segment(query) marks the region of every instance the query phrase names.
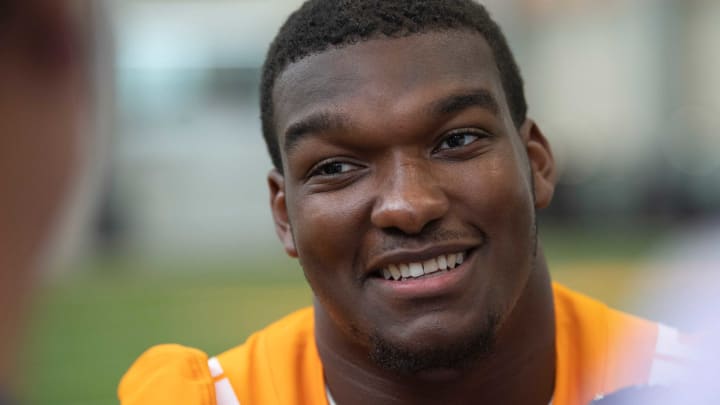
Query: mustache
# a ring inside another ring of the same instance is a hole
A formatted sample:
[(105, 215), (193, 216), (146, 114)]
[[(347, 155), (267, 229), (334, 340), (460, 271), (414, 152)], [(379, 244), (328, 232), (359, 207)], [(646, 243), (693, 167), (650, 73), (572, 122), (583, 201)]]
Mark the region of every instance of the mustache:
[(435, 243), (444, 243), (470, 239), (487, 241), (487, 234), (479, 230), (473, 232), (464, 230), (463, 231), (443, 228), (430, 227), (417, 234), (407, 234), (399, 230), (386, 230), (382, 239), (371, 252), (372, 255), (380, 255), (389, 251), (404, 249), (411, 249), (420, 247)]

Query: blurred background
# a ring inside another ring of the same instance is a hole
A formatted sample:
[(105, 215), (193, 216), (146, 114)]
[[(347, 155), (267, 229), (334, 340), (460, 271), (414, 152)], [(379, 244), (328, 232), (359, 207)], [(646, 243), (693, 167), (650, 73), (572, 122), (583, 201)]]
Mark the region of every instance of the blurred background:
[[(36, 301), (26, 344), (24, 398), (31, 404), (114, 404), (116, 383), (135, 358), (151, 344), (175, 342), (218, 353), (243, 341), (249, 333), (312, 300), (297, 263), (286, 258), (275, 236), (268, 205), (265, 177), (271, 166), (260, 134), (258, 87), (264, 53), (282, 21), (302, 2), (293, 0), (183, 1), (116, 0), (94, 2), (93, 29), (98, 121), (81, 176), (59, 226)], [(689, 329), (696, 328), (685, 307), (676, 304), (716, 293), (706, 289), (720, 265), (720, 28), (720, 2), (712, 0), (493, 0), (484, 2), (503, 27), (524, 74), (531, 114), (551, 141), (562, 173), (552, 207), (541, 214), (541, 237), (555, 278), (611, 305)]]

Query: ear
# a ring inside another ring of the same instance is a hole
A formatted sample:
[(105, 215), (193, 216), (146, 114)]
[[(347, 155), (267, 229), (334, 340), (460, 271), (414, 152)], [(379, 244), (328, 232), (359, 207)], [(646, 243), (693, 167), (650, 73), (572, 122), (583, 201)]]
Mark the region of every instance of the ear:
[(286, 202), (286, 198), (284, 180), (284, 176), (276, 169), (272, 169), (268, 175), (268, 183), (270, 194), (270, 204), (275, 225), (275, 229), (278, 236), (283, 245), (286, 252), (290, 257), (299, 257), (296, 249), (288, 214)]
[(551, 202), (554, 191), (556, 180), (556, 168), (554, 159), (550, 145), (538, 126), (533, 120), (528, 119), (521, 128), (521, 135), (524, 141), (533, 178), (533, 182), (535, 201), (535, 207), (539, 209), (546, 208)]

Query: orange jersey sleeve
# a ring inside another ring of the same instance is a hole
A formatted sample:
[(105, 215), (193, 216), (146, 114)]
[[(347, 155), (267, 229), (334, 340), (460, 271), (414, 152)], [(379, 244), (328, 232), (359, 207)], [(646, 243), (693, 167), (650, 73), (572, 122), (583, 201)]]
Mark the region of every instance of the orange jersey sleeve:
[(314, 313), (312, 308), (304, 308), (274, 323), (263, 330), (252, 335), (244, 344), (217, 356), (241, 404), (326, 405), (327, 399), (322, 364), (315, 344), (314, 327)]
[(658, 324), (644, 320), (609, 308), (605, 304), (570, 290), (558, 284), (554, 284), (555, 313), (556, 321), (556, 345), (557, 355), (556, 384), (553, 405), (585, 405), (593, 399), (626, 387), (649, 384), (650, 371), (655, 359)]
[(118, 390), (118, 396), (122, 405), (215, 405), (216, 401), (214, 384), (208, 365), (208, 358), (206, 354), (199, 350), (177, 345), (159, 345), (148, 350), (137, 359), (121, 380)]

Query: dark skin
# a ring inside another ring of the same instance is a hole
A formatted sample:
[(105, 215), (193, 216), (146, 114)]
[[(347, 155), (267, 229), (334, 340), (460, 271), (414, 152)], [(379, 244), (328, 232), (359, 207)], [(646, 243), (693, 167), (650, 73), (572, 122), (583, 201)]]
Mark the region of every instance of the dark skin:
[[(283, 174), (275, 170), (269, 174), (271, 204), (279, 236), (288, 254), (299, 258), (315, 296), (316, 339), (328, 386), (338, 404), (456, 404), (473, 403), (546, 405), (552, 397), (555, 371), (554, 322), (551, 284), (543, 254), (536, 243), (535, 212), (551, 203), (554, 184), (554, 161), (547, 141), (535, 123), (529, 119), (518, 128), (513, 123), (491, 50), (481, 35), (471, 32), (422, 33), (400, 39), (377, 39), (312, 55), (289, 66), (278, 78), (273, 94), (276, 127), (282, 152)], [(491, 353), (472, 357), (470, 364), (433, 366), (402, 373), (379, 364), (368, 356), (378, 339), (409, 353), (431, 353), (439, 348), (454, 347), (484, 332), (495, 336)], [(462, 251), (466, 260), (456, 269), (409, 281), (387, 281), (378, 270), (393, 264), (417, 262)]]

